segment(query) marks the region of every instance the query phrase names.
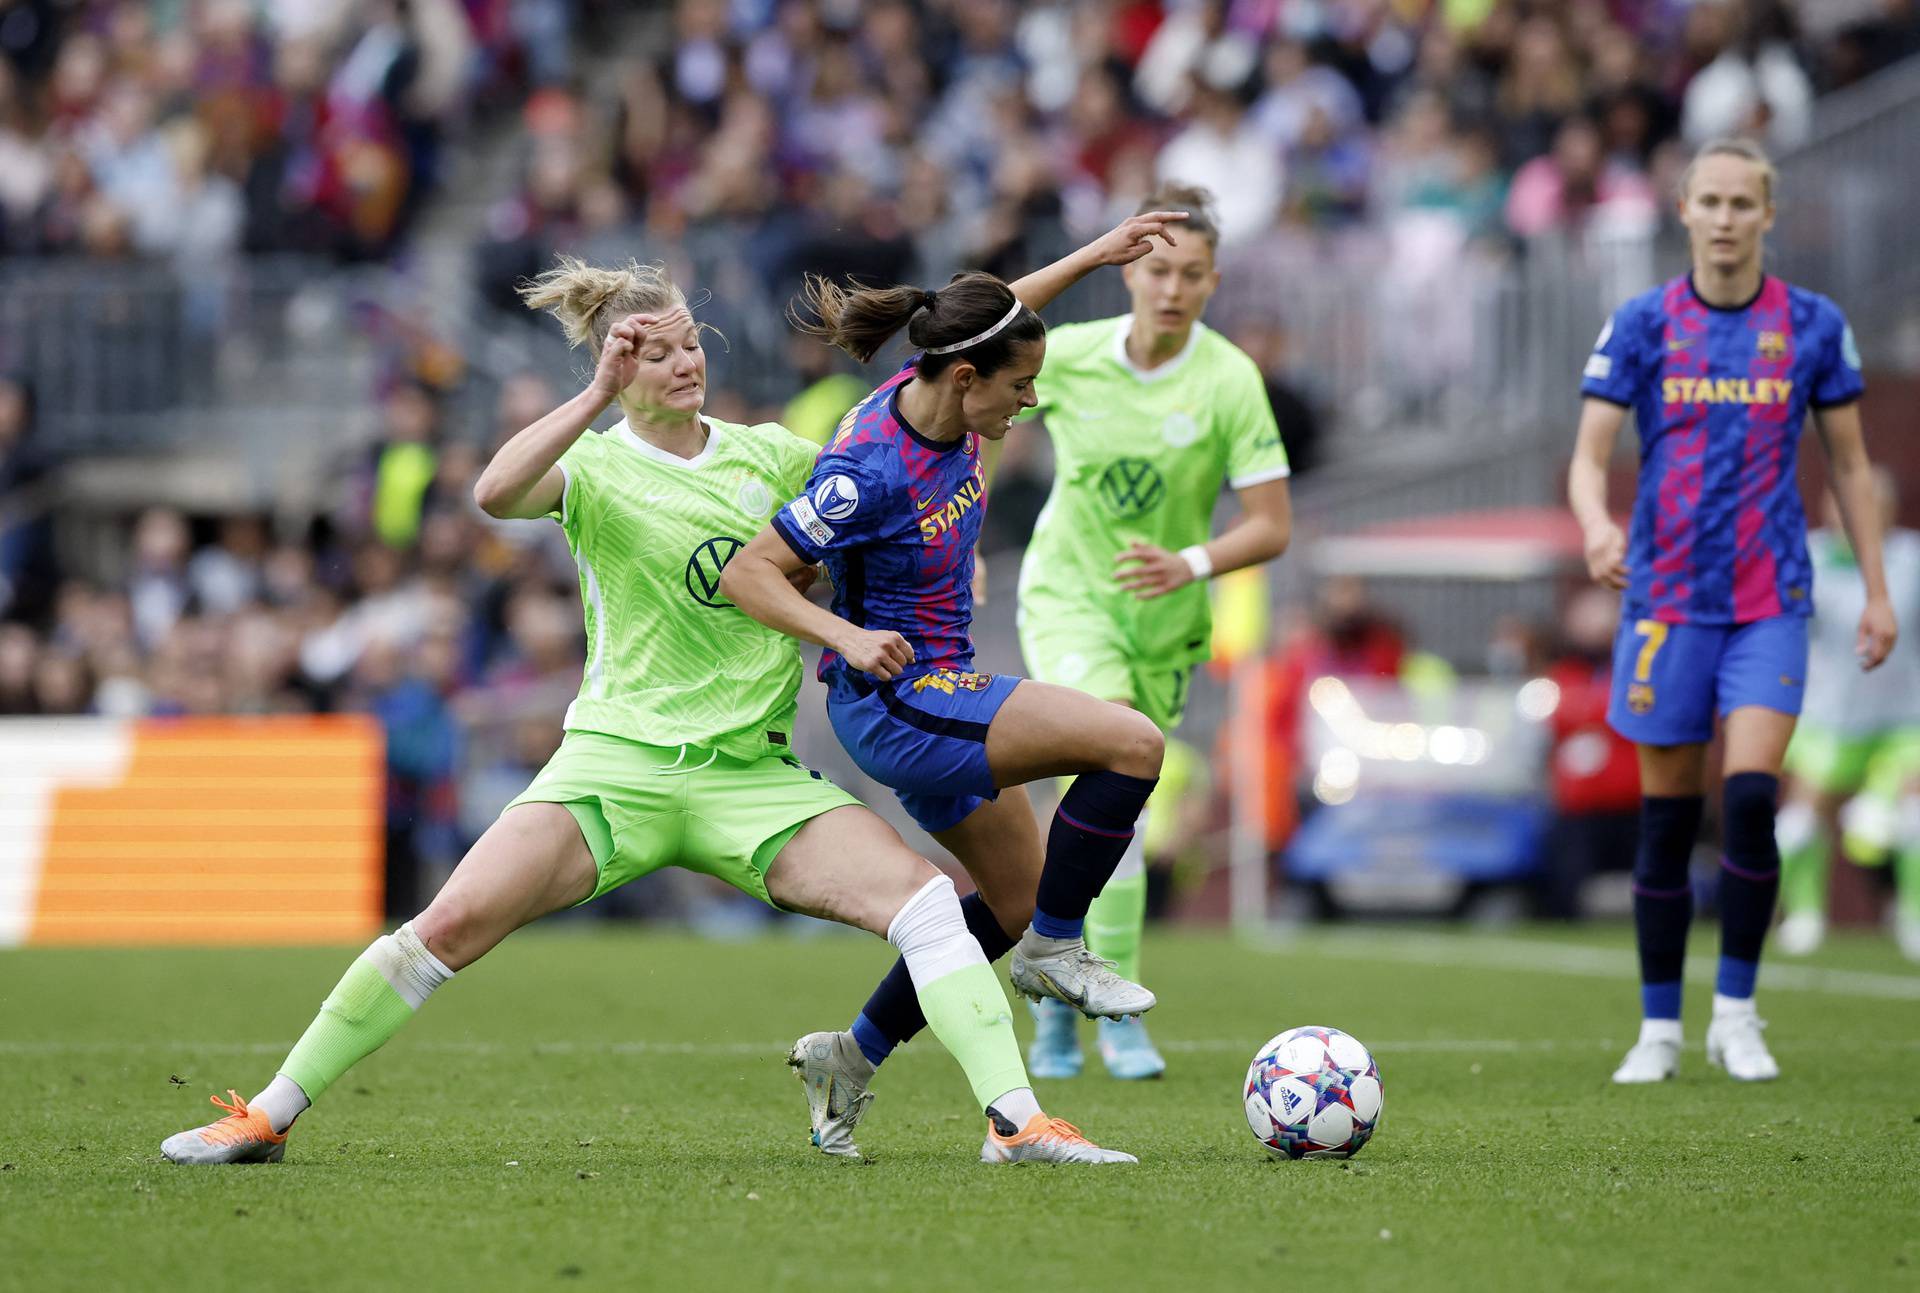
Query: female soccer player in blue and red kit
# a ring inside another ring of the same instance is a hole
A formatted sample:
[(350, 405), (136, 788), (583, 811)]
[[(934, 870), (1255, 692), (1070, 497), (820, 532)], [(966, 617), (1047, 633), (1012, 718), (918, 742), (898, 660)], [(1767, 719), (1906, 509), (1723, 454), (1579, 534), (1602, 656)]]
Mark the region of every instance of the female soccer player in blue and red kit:
[[(1683, 959), (1692, 906), (1688, 863), (1702, 815), (1707, 749), (1718, 714), (1724, 740), (1723, 859), (1718, 888), (1723, 940), (1706, 1056), (1738, 1080), (1768, 1080), (1778, 1075), (1752, 1001), (1759, 960), (1780, 878), (1774, 826), (1779, 771), (1801, 704), (1807, 662), (1812, 576), (1795, 467), (1799, 436), (1809, 408), (1828, 454), (1831, 478), (1868, 593), (1855, 648), (1863, 669), (1884, 661), (1897, 635), (1882, 566), (1881, 528), (1857, 402), (1864, 388), (1853, 333), (1832, 301), (1763, 273), (1763, 239), (1773, 220), (1774, 169), (1760, 148), (1739, 140), (1703, 147), (1682, 179), (1678, 213), (1690, 236), (1692, 270), (1620, 306), (1605, 326), (1584, 371), (1582, 412), (1568, 489), (1594, 579), (1624, 593), (1608, 722), (1638, 747), (1643, 803), (1633, 885), (1644, 1016), (1640, 1037), (1613, 1076), (1621, 1084), (1663, 1080), (1678, 1070)], [(1607, 509), (1607, 466), (1628, 408), (1635, 413), (1642, 459), (1630, 533), (1623, 535)]]
[[(1093, 268), (1138, 260), (1184, 213), (1147, 211), (1067, 257), (1010, 285), (987, 273), (964, 273), (936, 292), (912, 287), (848, 290), (815, 278), (805, 303), (820, 322), (803, 326), (866, 361), (903, 328), (915, 350), (902, 369), (846, 416), (807, 484), (725, 568), (721, 592), (747, 614), (781, 631), (822, 645), (829, 717), (842, 744), (868, 774), (894, 788), (907, 812), (961, 861), (981, 889), (962, 903), (968, 924), (991, 960), (1011, 950), (1011, 978), (1024, 995), (1056, 997), (1091, 1016), (1119, 1018), (1151, 1009), (1154, 996), (1087, 952), (1082, 931), (1089, 906), (1114, 872), (1159, 772), (1164, 739), (1144, 715), (1070, 688), (974, 671), (971, 631), (974, 550), (987, 500), (982, 444), (1005, 437), (1016, 415), (1037, 403), (1033, 384), (1045, 358), (1046, 329), (1035, 311)], [(924, 1025), (904, 970), (896, 965), (849, 1030), (803, 1036), (790, 1059), (807, 1083), (816, 1140), (829, 1153), (855, 1153), (850, 1134), (864, 1106), (874, 1066)], [(1024, 783), (1072, 775), (1042, 849)], [(836, 589), (831, 613), (798, 595), (787, 573), (824, 562)]]

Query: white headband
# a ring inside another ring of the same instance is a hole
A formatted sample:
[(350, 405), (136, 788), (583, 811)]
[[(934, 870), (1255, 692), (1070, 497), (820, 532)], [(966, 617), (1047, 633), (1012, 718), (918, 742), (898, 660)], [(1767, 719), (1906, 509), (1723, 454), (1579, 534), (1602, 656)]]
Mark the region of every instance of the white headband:
[(923, 353), (933, 355), (957, 352), (982, 343), (992, 338), (1014, 321), (1025, 307), (1017, 298), (1009, 312), (996, 323), (980, 334), (954, 344), (926, 348)]

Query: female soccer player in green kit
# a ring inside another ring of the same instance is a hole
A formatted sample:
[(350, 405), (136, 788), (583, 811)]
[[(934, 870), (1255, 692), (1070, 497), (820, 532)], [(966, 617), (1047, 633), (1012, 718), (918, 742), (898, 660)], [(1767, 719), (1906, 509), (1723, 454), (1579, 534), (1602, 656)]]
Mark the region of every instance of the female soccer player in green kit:
[[(522, 291), (528, 305), (553, 311), (575, 344), (592, 344), (601, 357), (588, 388), (507, 442), (475, 483), (476, 503), (495, 518), (555, 518), (563, 527), (579, 568), (589, 650), (581, 691), (567, 712), (562, 748), (475, 845), (425, 912), (369, 947), (349, 968), (267, 1088), (250, 1100), (213, 1098), (229, 1116), (165, 1140), (161, 1152), (175, 1163), (279, 1161), (293, 1120), (349, 1069), (390, 1039), (436, 989), (519, 927), (669, 864), (711, 874), (770, 904), (880, 933), (902, 952), (930, 1026), (963, 1067), (991, 1127), (985, 1161), (1132, 1162), (1132, 1156), (1101, 1149), (1038, 1107), (1021, 1064), (1005, 995), (965, 922), (952, 884), (855, 799), (798, 763), (790, 747), (802, 662), (795, 642), (746, 617), (719, 594), (720, 570), (777, 505), (801, 489), (816, 449), (777, 425), (739, 426), (703, 416), (706, 363), (697, 326), (680, 291), (658, 266), (599, 269), (566, 259)], [(590, 423), (617, 399), (626, 419), (602, 435)]]
[[(1170, 734), (1180, 721), (1193, 668), (1208, 657), (1212, 622), (1205, 583), (1211, 576), (1266, 562), (1283, 553), (1290, 538), (1289, 466), (1259, 369), (1245, 353), (1199, 320), (1220, 279), (1210, 193), (1196, 188), (1169, 185), (1150, 195), (1139, 209), (1188, 211), (1178, 243), (1155, 242), (1150, 253), (1121, 269), (1131, 297), (1131, 315), (1053, 328), (1037, 394), (1056, 457), (1055, 482), (1022, 565), (1018, 605), (1021, 642), (1031, 676), (1134, 707)], [(1121, 977), (1138, 982), (1146, 893), (1142, 827), (1087, 917), (1085, 936), (1090, 951), (1115, 963)], [(1036, 1077), (1075, 1077), (1082, 1067), (1075, 1011), (1049, 999), (1036, 1005), (1037, 1034), (1028, 1058)], [(1099, 1020), (1101, 1055), (1114, 1077), (1157, 1078), (1166, 1066), (1138, 1018)], [(1219, 537), (1209, 539), (1214, 506), (1224, 484), (1233, 487), (1244, 514)]]

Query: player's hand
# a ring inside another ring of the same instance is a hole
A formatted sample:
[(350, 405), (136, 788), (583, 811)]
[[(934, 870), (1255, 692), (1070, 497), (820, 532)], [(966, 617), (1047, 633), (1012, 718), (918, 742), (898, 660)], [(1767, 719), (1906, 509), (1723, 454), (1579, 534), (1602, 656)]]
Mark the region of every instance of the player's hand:
[(1625, 563), (1626, 537), (1618, 525), (1608, 522), (1588, 531), (1585, 537), (1585, 557), (1590, 576), (1602, 586), (1618, 591), (1627, 588), (1629, 569)]
[(1193, 571), (1185, 559), (1178, 554), (1156, 546), (1135, 541), (1114, 558), (1116, 582), (1133, 593), (1137, 599), (1146, 600), (1165, 595), (1194, 581)]
[(903, 636), (896, 632), (861, 629), (850, 625), (840, 641), (832, 644), (835, 650), (853, 667), (882, 681), (889, 681), (900, 676), (906, 666), (914, 661), (914, 652)]
[(976, 606), (985, 604), (987, 600), (988, 588), (987, 566), (983, 556), (976, 551), (974, 558), (974, 568), (971, 584), (971, 597)]
[(1144, 256), (1151, 250), (1153, 237), (1160, 237), (1169, 247), (1177, 244), (1169, 226), (1188, 219), (1190, 213), (1178, 211), (1155, 211), (1129, 217), (1114, 229), (1087, 246), (1099, 265), (1125, 265)]
[(637, 376), (640, 350), (648, 333), (666, 326), (679, 326), (691, 318), (684, 309), (675, 309), (664, 315), (632, 314), (615, 323), (610, 329), (589, 388), (597, 396), (610, 402), (629, 386)]
[(1869, 599), (1860, 619), (1856, 645), (1856, 654), (1863, 670), (1871, 670), (1883, 663), (1895, 645), (1898, 633), (1896, 618), (1890, 603), (1884, 599)]

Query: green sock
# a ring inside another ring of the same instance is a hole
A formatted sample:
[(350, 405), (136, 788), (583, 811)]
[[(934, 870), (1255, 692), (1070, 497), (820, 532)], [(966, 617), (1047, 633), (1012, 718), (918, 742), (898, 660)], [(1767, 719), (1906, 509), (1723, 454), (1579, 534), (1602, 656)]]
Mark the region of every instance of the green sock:
[(309, 1100), (314, 1102), (335, 1080), (394, 1036), (426, 998), (452, 975), (416, 938), (409, 924), (376, 940), (347, 970), (278, 1071), (298, 1084)]
[(1130, 877), (1111, 879), (1090, 907), (1085, 924), (1085, 941), (1094, 955), (1114, 962), (1119, 976), (1140, 983), (1141, 952), (1147, 896), (1147, 879), (1143, 871)]
[(1789, 915), (1805, 913), (1824, 914), (1826, 909), (1827, 881), (1831, 842), (1824, 830), (1817, 830), (1808, 842), (1795, 849), (1781, 851), (1779, 900), (1782, 912)]
[(961, 1066), (983, 1112), (994, 1098), (1030, 1085), (1020, 1054), (1006, 997), (991, 967), (983, 962), (948, 973), (919, 989), (917, 995), (930, 1029)]

